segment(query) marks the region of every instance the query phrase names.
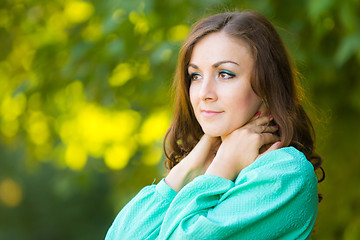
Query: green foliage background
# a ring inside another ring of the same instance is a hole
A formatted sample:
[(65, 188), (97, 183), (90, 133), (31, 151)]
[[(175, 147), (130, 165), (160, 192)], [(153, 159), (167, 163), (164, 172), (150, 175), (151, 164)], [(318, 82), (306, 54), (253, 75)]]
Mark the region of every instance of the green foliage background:
[(0, 239), (102, 239), (116, 214), (142, 187), (162, 178), (164, 172), (161, 155), (161, 140), (170, 120), (171, 107), (169, 90), (176, 63), (178, 49), (191, 23), (208, 14), (235, 8), (256, 10), (265, 15), (275, 24), (293, 56), (302, 75), (301, 83), (313, 107), (306, 105), (316, 127), (318, 152), (323, 155), (326, 181), (319, 185), (324, 198), (320, 206), (314, 239), (360, 239), (360, 147), (360, 84), (358, 71), (360, 62), (360, 0), (307, 0), (303, 1), (273, 0), (263, 1), (257, 0), (229, 1), (209, 0), (186, 1), (134, 0), (94, 0), (90, 1), (56, 0), (1, 0), (0, 6)]

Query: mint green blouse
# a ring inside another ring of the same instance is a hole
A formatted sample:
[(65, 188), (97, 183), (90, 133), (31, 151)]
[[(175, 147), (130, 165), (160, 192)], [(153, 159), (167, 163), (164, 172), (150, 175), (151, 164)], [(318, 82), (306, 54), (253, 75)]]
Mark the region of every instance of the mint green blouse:
[(318, 210), (317, 181), (312, 164), (305, 158), (304, 154), (293, 147), (287, 147), (273, 151), (262, 156), (249, 166), (242, 170), (234, 182), (217, 176), (209, 175), (202, 175), (197, 177), (185, 186), (177, 193), (167, 185), (163, 179), (156, 185), (151, 185), (144, 188), (120, 211), (107, 233), (105, 240), (119, 239), (123, 240), (146, 239), (177, 239), (181, 240), (190, 239), (215, 239), (310, 239)]

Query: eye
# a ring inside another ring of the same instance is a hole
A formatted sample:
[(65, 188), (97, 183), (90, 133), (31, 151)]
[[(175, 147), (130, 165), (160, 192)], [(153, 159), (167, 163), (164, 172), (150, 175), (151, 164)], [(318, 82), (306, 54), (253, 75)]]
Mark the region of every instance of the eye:
[(194, 81), (201, 79), (201, 75), (198, 73), (194, 73), (190, 74), (190, 78), (193, 82)]
[(219, 77), (223, 79), (230, 79), (236, 76), (236, 74), (230, 71), (225, 70), (221, 70), (219, 73)]

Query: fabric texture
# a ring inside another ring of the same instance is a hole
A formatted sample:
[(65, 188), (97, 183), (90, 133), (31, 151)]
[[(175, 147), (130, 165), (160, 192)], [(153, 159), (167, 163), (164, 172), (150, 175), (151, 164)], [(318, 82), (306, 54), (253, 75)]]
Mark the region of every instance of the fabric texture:
[(262, 156), (249, 166), (242, 170), (234, 182), (217, 176), (209, 175), (202, 175), (197, 177), (185, 186), (177, 193), (167, 185), (163, 179), (156, 185), (151, 185), (144, 188), (120, 211), (106, 235), (105, 240), (126, 239), (182, 239), (304, 239), (310, 239), (318, 210), (317, 181), (312, 164), (305, 158), (304, 154), (291, 146), (273, 151)]

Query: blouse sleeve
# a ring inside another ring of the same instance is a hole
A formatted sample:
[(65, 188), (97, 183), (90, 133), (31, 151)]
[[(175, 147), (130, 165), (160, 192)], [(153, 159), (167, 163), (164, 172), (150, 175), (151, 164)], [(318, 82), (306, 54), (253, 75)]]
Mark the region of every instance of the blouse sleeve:
[(177, 193), (166, 184), (163, 179), (156, 185), (151, 185), (144, 188), (120, 211), (106, 234), (105, 240), (124, 239), (156, 239), (159, 234), (161, 225), (166, 212), (172, 200), (173, 200)]
[(268, 153), (260, 158), (241, 172), (235, 182), (210, 175), (203, 175), (196, 178), (179, 192), (171, 203), (165, 215), (161, 228), (158, 239), (306, 239), (310, 238), (316, 217), (318, 205), (317, 194), (317, 180), (312, 166), (302, 153), (293, 148), (286, 148)]

